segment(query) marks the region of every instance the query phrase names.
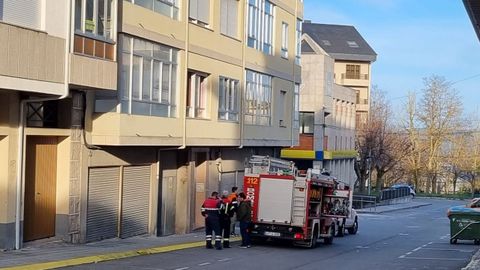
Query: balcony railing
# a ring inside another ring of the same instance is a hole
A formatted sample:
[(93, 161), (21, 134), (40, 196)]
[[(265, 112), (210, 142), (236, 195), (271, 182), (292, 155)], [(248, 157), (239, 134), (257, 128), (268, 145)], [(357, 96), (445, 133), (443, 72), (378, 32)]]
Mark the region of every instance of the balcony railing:
[(368, 80), (369, 78), (369, 74), (356, 74), (346, 73), (342, 73), (341, 75), (341, 79), (349, 79), (364, 80)]
[(368, 99), (357, 98), (356, 103), (356, 104), (361, 105), (368, 105)]

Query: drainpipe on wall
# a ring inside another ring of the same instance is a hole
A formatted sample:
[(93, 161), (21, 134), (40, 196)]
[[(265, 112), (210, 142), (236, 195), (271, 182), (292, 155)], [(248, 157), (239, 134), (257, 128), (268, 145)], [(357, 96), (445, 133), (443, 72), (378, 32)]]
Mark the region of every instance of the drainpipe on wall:
[[(188, 13), (189, 7), (189, 1), (186, 1), (185, 10), (186, 10), (185, 15), (185, 25), (186, 23), (185, 30), (185, 69), (187, 77), (188, 77), (189, 50), (189, 11)], [(182, 145), (177, 149), (185, 149), (186, 147), (187, 126), (186, 128), (187, 121), (187, 113), (186, 109), (187, 99), (187, 92), (185, 92), (184, 95), (183, 103), (185, 107), (183, 118), (183, 132)], [(185, 88), (188, 92), (188, 85), (187, 84)], [(187, 81), (188, 83), (188, 78)]]
[(243, 15), (244, 15), (242, 19), (243, 31), (244, 31), (243, 35), (242, 58), (242, 69), (243, 83), (242, 87), (243, 91), (241, 91), (240, 96), (241, 94), (240, 103), (240, 120), (239, 118), (240, 124), (240, 143), (238, 147), (241, 150), (244, 146), (244, 123), (245, 115), (244, 102), (246, 87), (246, 49), (248, 38), (247, 26), (246, 21), (246, 14), (248, 3), (246, 0), (243, 6)]
[[(295, 57), (292, 64), (293, 84), (294, 89), (293, 96), (293, 111), (291, 125), (291, 143), (290, 148), (294, 147), (294, 128), (295, 108), (295, 90), (296, 82), (295, 63), (296, 57)], [(297, 16), (298, 10), (298, 2), (299, 1), (295, 0), (295, 15), (294, 13), (295, 21), (295, 27), (297, 24), (297, 20), (298, 20)], [(301, 45), (301, 37), (300, 35), (300, 40), (296, 40), (295, 51), (295, 56), (297, 52), (297, 45), (298, 47), (300, 43)], [(298, 92), (299, 106), (300, 104), (300, 83), (299, 85), (299, 94)], [(295, 32), (295, 36), (297, 36), (296, 30)]]
[(65, 65), (64, 72), (64, 93), (58, 97), (53, 97), (33, 99), (25, 99), (20, 101), (20, 106), (18, 136), (17, 168), (16, 189), (16, 204), (15, 227), (15, 249), (21, 249), (21, 238), (20, 234), (21, 226), (21, 217), (23, 214), (23, 205), (25, 178), (24, 179), (25, 153), (25, 122), (26, 118), (25, 113), (25, 108), (27, 103), (48, 101), (55, 100), (60, 100), (69, 96), (69, 55), (71, 43), (71, 36), (70, 38), (72, 22), (71, 1), (67, 1), (66, 13), (68, 18), (66, 33), (65, 55), (64, 64)]

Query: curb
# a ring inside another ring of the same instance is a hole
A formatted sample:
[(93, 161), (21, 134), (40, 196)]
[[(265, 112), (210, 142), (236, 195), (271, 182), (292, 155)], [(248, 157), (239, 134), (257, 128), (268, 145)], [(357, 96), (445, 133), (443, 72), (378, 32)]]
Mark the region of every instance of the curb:
[(478, 251), (477, 251), (475, 255), (474, 254), (470, 262), (466, 267), (462, 268), (462, 270), (472, 270), (479, 269), (480, 267), (480, 250)]
[(375, 214), (379, 214), (391, 212), (402, 210), (411, 209), (419, 208), (422, 207), (432, 205), (431, 203), (424, 203), (426, 204), (414, 205), (416, 206), (411, 206), (400, 208), (393, 209), (381, 211), (376, 212), (372, 211), (368, 211), (356, 210), (358, 214), (359, 213), (364, 213)]
[[(194, 242), (155, 247), (135, 250), (120, 252), (115, 252), (89, 256), (67, 259), (56, 261), (19, 265), (21, 266), (16, 266), (1, 268), (3, 270), (21, 270), (19, 269), (28, 270), (53, 269), (63, 267), (76, 266), (84, 264), (97, 263), (140, 256), (164, 253), (174, 251), (192, 248), (201, 247), (205, 245), (205, 241), (200, 241), (198, 242)], [(237, 236), (236, 238), (231, 238), (231, 242), (236, 242), (240, 240)]]

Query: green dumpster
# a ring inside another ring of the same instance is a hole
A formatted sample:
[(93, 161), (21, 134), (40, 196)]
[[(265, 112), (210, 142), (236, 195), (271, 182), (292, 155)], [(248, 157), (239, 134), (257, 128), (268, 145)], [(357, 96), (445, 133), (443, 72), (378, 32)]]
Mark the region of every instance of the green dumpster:
[(480, 244), (480, 208), (473, 208), (462, 206), (457, 206), (449, 209), (448, 214), (450, 221), (450, 244), (456, 244), (458, 240), (473, 240), (476, 245)]

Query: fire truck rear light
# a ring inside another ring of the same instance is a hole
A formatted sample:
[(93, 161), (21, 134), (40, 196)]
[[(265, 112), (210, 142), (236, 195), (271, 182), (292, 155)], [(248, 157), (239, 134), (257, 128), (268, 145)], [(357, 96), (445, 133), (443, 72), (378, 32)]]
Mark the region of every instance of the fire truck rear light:
[(303, 237), (304, 239), (303, 234), (299, 233), (295, 233), (294, 235), (294, 239), (303, 239)]

